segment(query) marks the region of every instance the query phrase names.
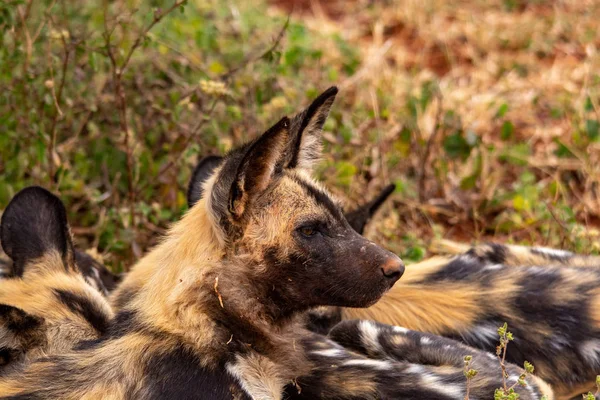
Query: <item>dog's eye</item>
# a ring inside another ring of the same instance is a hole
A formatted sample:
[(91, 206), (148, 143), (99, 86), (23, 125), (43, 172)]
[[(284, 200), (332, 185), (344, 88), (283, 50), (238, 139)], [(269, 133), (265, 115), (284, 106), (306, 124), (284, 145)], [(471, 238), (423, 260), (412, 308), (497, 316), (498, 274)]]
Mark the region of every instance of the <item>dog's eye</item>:
[(301, 234), (306, 237), (312, 237), (318, 233), (317, 229), (311, 226), (303, 226), (298, 229)]

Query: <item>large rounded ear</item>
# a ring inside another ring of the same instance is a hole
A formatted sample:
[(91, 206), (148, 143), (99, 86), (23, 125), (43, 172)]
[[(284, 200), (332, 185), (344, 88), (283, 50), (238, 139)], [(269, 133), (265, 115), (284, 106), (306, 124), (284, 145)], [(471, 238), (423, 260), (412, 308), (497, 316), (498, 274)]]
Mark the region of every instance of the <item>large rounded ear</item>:
[(288, 156), (286, 167), (291, 168), (312, 169), (313, 165), (321, 158), (322, 150), (322, 129), (338, 91), (337, 87), (331, 87), (315, 99), (309, 107), (297, 115), (293, 118), (291, 131), (292, 135), (291, 147)]
[(255, 141), (251, 144), (238, 165), (229, 193), (228, 210), (234, 222), (241, 220), (250, 203), (253, 199), (267, 188), (277, 172), (282, 172), (284, 156), (288, 142), (290, 122), (288, 118), (284, 117)]
[(212, 175), (217, 167), (222, 163), (223, 157), (214, 155), (210, 155), (202, 158), (198, 163), (194, 170), (189, 184), (187, 193), (188, 207), (191, 208), (203, 195), (203, 187), (205, 183)]
[(363, 234), (365, 226), (389, 196), (395, 191), (395, 184), (390, 184), (383, 189), (374, 199), (367, 203), (360, 206), (353, 211), (345, 214), (345, 216), (348, 222), (353, 229), (360, 234)]
[[(51, 252), (56, 251), (62, 259), (62, 266), (67, 270), (74, 268), (73, 255), (73, 248), (65, 208), (60, 199), (48, 191), (40, 187), (32, 186), (22, 190), (11, 200), (3, 214), (0, 225), (0, 238), (4, 251), (13, 261), (13, 275), (22, 276), (27, 264), (40, 259)], [(54, 267), (47, 264), (46, 268)]]

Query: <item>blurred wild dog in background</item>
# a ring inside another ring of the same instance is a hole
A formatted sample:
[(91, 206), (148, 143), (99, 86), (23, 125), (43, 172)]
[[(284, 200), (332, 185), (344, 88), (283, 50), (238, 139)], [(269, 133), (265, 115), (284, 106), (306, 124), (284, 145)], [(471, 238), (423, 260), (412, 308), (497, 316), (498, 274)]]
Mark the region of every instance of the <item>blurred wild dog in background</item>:
[(81, 340), (98, 338), (107, 330), (112, 311), (107, 301), (98, 290), (96, 286), (89, 283), (80, 270), (81, 260), (74, 251), (66, 218), (66, 212), (61, 201), (49, 192), (39, 187), (30, 187), (19, 192), (10, 203), (3, 214), (0, 227), (0, 239), (7, 255), (12, 259), (6, 264), (10, 269), (6, 277), (0, 280), (0, 375), (22, 368), (25, 363), (43, 355), (65, 353)]

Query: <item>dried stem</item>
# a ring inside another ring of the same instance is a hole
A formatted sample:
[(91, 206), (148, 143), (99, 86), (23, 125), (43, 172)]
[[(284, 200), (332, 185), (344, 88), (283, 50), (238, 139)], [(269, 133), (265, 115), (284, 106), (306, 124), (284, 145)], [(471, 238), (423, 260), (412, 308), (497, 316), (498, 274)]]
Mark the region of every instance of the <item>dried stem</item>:
[(504, 337), (500, 339), (502, 340), (504, 344), (503, 348), (502, 357), (498, 356), (497, 356), (499, 360), (502, 372), (503, 388), (505, 393), (509, 392), (508, 391), (506, 380), (507, 375), (505, 362), (507, 347), (508, 341), (507, 343), (506, 335), (504, 335)]
[(58, 87), (58, 91), (55, 91), (54, 82), (54, 76), (51, 59), (49, 61), (52, 86), (51, 88), (53, 95), (55, 106), (54, 114), (52, 120), (50, 130), (50, 142), (48, 150), (48, 157), (49, 177), (50, 185), (54, 185), (55, 181), (54, 156), (56, 144), (56, 138), (58, 121), (63, 115), (59, 105), (62, 98), (70, 56), (70, 50), (65, 37), (61, 34), (61, 40), (64, 50), (64, 54), (60, 82)]
[(420, 202), (423, 203), (425, 200), (425, 186), (427, 165), (429, 160), (430, 155), (432, 146), (438, 134), (441, 129), (440, 124), (441, 116), (443, 109), (442, 97), (440, 92), (436, 89), (436, 96), (438, 99), (438, 108), (436, 113), (434, 126), (433, 131), (430, 136), (426, 144), (425, 151), (421, 160), (420, 172), (419, 176), (418, 189), (418, 197)]
[(21, 28), (24, 35), (26, 44), (25, 48), (26, 56), (23, 65), (23, 76), (25, 77), (29, 68), (31, 58), (33, 49), (33, 42), (26, 22), (30, 14), (33, 3), (33, 0), (29, 0), (24, 9), (24, 11), (22, 7), (17, 7), (17, 13), (21, 21)]
[(244, 68), (248, 65), (257, 61), (263, 58), (275, 50), (279, 45), (284, 36), (285, 32), (289, 26), (290, 18), (289, 14), (287, 19), (277, 35), (272, 45), (267, 49), (261, 52), (257, 55), (248, 57), (239, 65), (233, 68), (226, 72), (220, 77), (222, 80), (226, 80), (236, 73), (240, 70)]

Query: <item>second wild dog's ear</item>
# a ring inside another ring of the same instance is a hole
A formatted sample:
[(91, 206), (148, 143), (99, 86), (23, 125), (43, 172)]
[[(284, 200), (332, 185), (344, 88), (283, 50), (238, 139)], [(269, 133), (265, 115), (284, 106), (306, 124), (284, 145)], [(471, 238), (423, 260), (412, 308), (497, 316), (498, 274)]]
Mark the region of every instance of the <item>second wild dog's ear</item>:
[(67, 270), (74, 268), (73, 246), (64, 206), (60, 199), (45, 189), (35, 186), (24, 189), (17, 193), (8, 205), (2, 216), (0, 227), (0, 238), (4, 251), (13, 261), (13, 275), (22, 276), (26, 266), (30, 262), (40, 258), (52, 251), (56, 251), (61, 256), (63, 267)]
[(238, 166), (229, 194), (228, 210), (234, 221), (241, 219), (250, 201), (267, 188), (275, 174), (282, 169), (283, 159), (288, 142), (290, 121), (285, 117), (263, 134), (254, 142), (249, 147)]
[(395, 184), (390, 184), (383, 189), (374, 199), (367, 203), (360, 206), (355, 210), (345, 214), (345, 216), (348, 222), (353, 229), (360, 234), (363, 234), (366, 225), (389, 196), (395, 191)]
[(214, 155), (210, 155), (202, 158), (198, 163), (194, 170), (189, 184), (187, 193), (188, 207), (191, 208), (203, 195), (203, 185), (214, 172), (217, 167), (222, 163), (223, 157)]
[(289, 168), (298, 168), (311, 170), (314, 164), (321, 158), (322, 150), (322, 129), (327, 118), (332, 105), (338, 92), (338, 88), (334, 86), (328, 89), (315, 99), (308, 108), (297, 115), (293, 118), (291, 131), (293, 138), (290, 143), (291, 147), (286, 165)]

